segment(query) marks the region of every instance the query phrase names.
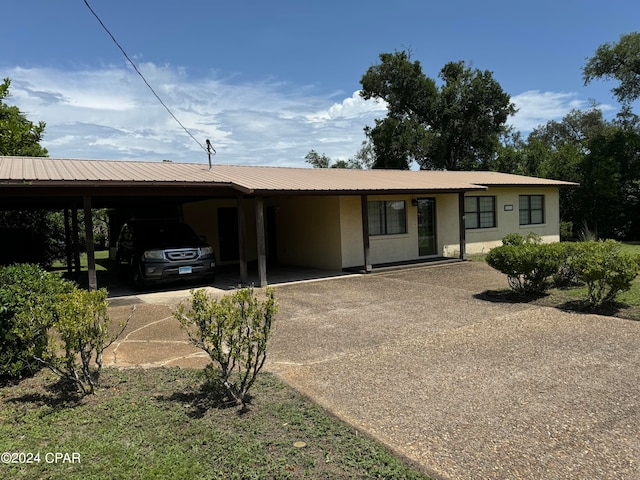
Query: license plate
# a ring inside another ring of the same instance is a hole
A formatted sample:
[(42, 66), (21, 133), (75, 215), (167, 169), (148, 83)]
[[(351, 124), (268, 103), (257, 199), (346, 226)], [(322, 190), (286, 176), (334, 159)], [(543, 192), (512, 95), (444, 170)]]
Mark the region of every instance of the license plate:
[(190, 266), (182, 266), (184, 267), (179, 267), (179, 274), (191, 274), (192, 272), (192, 267)]

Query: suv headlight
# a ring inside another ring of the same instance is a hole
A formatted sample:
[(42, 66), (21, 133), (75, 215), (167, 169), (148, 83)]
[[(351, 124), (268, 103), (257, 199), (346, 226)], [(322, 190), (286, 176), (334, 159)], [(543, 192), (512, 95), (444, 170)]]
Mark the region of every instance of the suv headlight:
[(161, 260), (164, 258), (163, 251), (161, 250), (147, 250), (149, 251), (144, 251), (143, 255), (145, 259), (157, 259)]
[(201, 247), (200, 250), (200, 255), (203, 256), (213, 255), (213, 247), (209, 246), (205, 247)]

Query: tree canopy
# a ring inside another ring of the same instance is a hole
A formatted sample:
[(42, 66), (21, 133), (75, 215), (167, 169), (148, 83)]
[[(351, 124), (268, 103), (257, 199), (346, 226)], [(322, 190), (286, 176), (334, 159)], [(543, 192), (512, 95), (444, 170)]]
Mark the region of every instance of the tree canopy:
[(408, 169), (411, 161), (416, 161), (422, 169), (440, 169), (455, 170), (486, 169), (500, 145), (500, 137), (505, 131), (506, 120), (517, 110), (490, 71), (469, 68), (463, 61), (447, 63), (440, 72), (441, 86), (423, 73), (420, 62), (412, 61), (407, 51), (380, 54), (380, 64), (371, 66), (361, 79), (362, 89), (361, 96), (366, 99), (376, 98), (384, 100), (388, 106), (387, 116), (383, 119), (376, 119), (375, 126), (365, 130), (374, 146), (375, 157), (373, 168), (391, 168)]
[[(0, 260), (7, 263), (26, 260), (44, 265), (48, 265), (61, 254), (60, 242), (64, 237), (63, 225), (55, 212), (51, 212), (39, 210), (13, 210), (11, 211), (0, 211), (0, 226), (9, 231), (10, 238), (14, 248), (8, 250)], [(6, 105), (5, 100), (9, 95), (10, 80), (6, 78), (0, 86), (0, 155), (15, 156), (47, 156), (47, 150), (40, 145), (45, 127), (44, 121), (35, 124), (28, 120), (18, 107)]]
[(620, 103), (627, 104), (640, 98), (640, 31), (621, 35), (618, 43), (607, 43), (598, 47), (593, 57), (589, 58), (583, 69), (583, 78), (586, 86), (593, 80), (602, 78), (618, 80), (619, 85), (613, 88), (612, 92)]
[(320, 154), (313, 149), (304, 157), (306, 162), (313, 166), (313, 168), (330, 168), (353, 169), (359, 169), (370, 168), (371, 163), (372, 149), (371, 143), (365, 140), (362, 144), (361, 148), (354, 157), (347, 160), (339, 159), (334, 162), (329, 157), (324, 154)]
[(640, 204), (640, 123), (632, 115), (610, 121), (605, 120), (601, 111), (594, 106), (585, 111), (575, 110), (570, 112), (560, 121), (551, 121), (534, 129), (525, 141), (518, 134), (502, 147), (491, 168), (498, 171), (577, 182), (580, 186), (573, 188), (561, 189), (560, 216), (565, 221), (571, 222), (576, 233), (585, 225), (603, 238), (640, 239), (640, 217), (636, 214)]
[(10, 79), (5, 78), (2, 84), (0, 84), (0, 155), (15, 156), (47, 156), (47, 150), (40, 145), (44, 133), (45, 123), (41, 122), (35, 124), (28, 120), (24, 114), (15, 106), (10, 106), (5, 103), (5, 99), (9, 97)]

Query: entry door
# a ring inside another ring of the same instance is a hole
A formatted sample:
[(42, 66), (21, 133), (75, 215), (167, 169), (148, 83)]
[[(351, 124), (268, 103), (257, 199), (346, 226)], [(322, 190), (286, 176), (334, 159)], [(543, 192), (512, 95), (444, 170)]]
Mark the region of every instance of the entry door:
[(417, 200), (418, 204), (417, 208), (418, 212), (418, 230), (419, 252), (419, 256), (437, 255), (436, 226), (436, 217), (435, 198), (422, 198)]
[(238, 222), (238, 211), (236, 207), (227, 207), (223, 208), (218, 208), (218, 213), (219, 253), (219, 259), (222, 261), (231, 261), (239, 259), (239, 245)]

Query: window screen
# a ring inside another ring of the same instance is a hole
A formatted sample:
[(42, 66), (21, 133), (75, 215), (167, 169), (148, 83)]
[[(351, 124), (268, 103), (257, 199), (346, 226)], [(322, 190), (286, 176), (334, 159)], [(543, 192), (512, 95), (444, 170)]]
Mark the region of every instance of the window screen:
[(541, 224), (544, 223), (544, 195), (520, 195), (519, 200), (519, 225)]
[(386, 235), (403, 234), (407, 232), (406, 221), (406, 206), (404, 201), (368, 201), (369, 235)]
[(467, 229), (491, 228), (496, 226), (495, 196), (474, 196), (472, 197), (465, 197), (465, 225)]

